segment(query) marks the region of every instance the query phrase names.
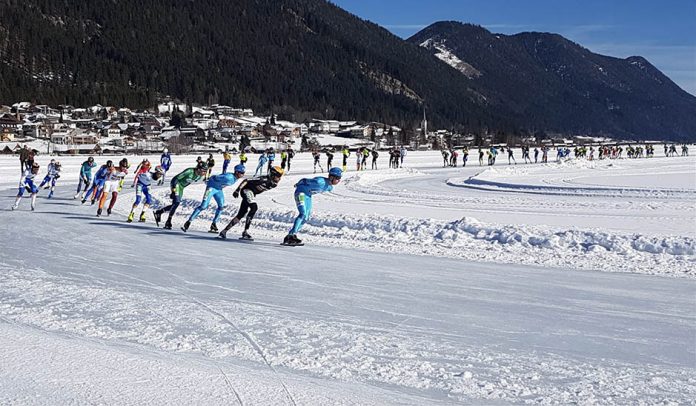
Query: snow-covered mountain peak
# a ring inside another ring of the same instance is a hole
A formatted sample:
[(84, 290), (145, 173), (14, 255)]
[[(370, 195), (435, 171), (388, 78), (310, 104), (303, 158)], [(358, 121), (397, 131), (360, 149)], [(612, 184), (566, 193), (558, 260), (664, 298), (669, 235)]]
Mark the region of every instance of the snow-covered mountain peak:
[(467, 62), (463, 61), (456, 56), (453, 51), (446, 46), (446, 40), (437, 40), (433, 38), (430, 38), (420, 43), (420, 46), (430, 50), (434, 50), (438, 51), (434, 55), (441, 60), (464, 74), (469, 79), (480, 77), (482, 73)]

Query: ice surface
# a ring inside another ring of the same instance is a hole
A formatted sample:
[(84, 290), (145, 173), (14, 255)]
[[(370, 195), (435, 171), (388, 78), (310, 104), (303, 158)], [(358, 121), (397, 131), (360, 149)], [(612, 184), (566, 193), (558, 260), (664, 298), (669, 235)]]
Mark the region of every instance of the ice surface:
[[(156, 229), (152, 223), (124, 223), (135, 193), (126, 186), (111, 217), (95, 218), (95, 206), (81, 206), (72, 199), (81, 157), (60, 157), (65, 172), (51, 201), (43, 190), (34, 213), (23, 200), (18, 211), (10, 211), (19, 177), (17, 157), (0, 157), (0, 346), (0, 404), (479, 404), (483, 403), (684, 404), (696, 398), (694, 239), (694, 158), (650, 159), (486, 167), (442, 168), (438, 152), (411, 152), (403, 169), (355, 172), (351, 168), (333, 193), (316, 197), (312, 218), (301, 234), (306, 247), (289, 248), (278, 245), (295, 215), (291, 186), (301, 177), (312, 176), (310, 155), (301, 153), (279, 188), (259, 196), (260, 209), (251, 231), (257, 242), (221, 241), (206, 232), (213, 209), (203, 213), (188, 233)], [(203, 193), (202, 184), (189, 187), (175, 224), (181, 225)], [(239, 203), (227, 189), (223, 222), (233, 216)], [(196, 156), (176, 156), (170, 176), (194, 162)], [(154, 189), (158, 202), (167, 202), (167, 188)], [(491, 182), (483, 187), (467, 187), (468, 178)], [(39, 156), (43, 174), (49, 158)]]

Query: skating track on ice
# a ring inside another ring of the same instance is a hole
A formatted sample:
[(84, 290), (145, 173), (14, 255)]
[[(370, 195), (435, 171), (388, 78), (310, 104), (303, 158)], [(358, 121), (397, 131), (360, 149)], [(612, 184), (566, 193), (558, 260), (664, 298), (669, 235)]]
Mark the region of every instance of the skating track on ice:
[[(310, 174), (311, 158), (302, 155), (294, 163), (296, 170), (278, 189), (259, 196), (260, 212), (251, 230), (257, 242), (238, 242), (235, 227), (225, 242), (206, 232), (213, 210), (201, 215), (188, 234), (177, 230), (203, 194), (203, 186), (190, 186), (172, 232), (156, 228), (152, 222), (127, 224), (125, 220), (135, 195), (125, 187), (112, 216), (97, 218), (95, 206), (81, 206), (73, 200), (77, 169), (83, 158), (61, 158), (65, 168), (54, 199), (48, 200), (42, 192), (32, 213), (26, 200), (11, 212), (18, 176), (15, 159), (0, 158), (0, 346), (0, 403), (16, 404), (382, 404), (583, 403), (618, 404), (687, 403), (696, 398), (694, 235), (694, 159), (621, 160), (599, 164), (525, 165), (443, 169), (437, 153), (411, 153), (405, 169), (349, 172), (333, 194), (316, 196), (313, 217), (300, 236), (308, 245), (292, 248), (278, 245), (295, 214), (291, 193), (292, 183)], [(223, 226), (239, 207), (229, 187)], [(175, 173), (196, 157), (175, 157)], [(165, 187), (155, 190), (156, 199), (167, 203)]]

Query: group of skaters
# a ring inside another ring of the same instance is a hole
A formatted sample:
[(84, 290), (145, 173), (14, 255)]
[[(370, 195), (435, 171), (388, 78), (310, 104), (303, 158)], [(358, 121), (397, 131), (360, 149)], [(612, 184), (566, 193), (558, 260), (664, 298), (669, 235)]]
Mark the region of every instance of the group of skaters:
[[(181, 229), (186, 232), (202, 211), (208, 209), (210, 201), (214, 199), (217, 205), (209, 231), (219, 233), (219, 237), (225, 239), (229, 230), (244, 220), (244, 227), (240, 239), (253, 240), (249, 228), (258, 209), (256, 196), (277, 186), (286, 172), (285, 165), (289, 169), (294, 152), (286, 150), (281, 156), (281, 165), (269, 165), (265, 174), (257, 172), (253, 178), (245, 178), (247, 158), (243, 151), (240, 155), (240, 161), (228, 172), (230, 154), (224, 156), (222, 173), (210, 174), (215, 162), (211, 153), (207, 160), (198, 157), (195, 164), (174, 176), (170, 182), (170, 194), (171, 204), (153, 211), (154, 220), (158, 228), (166, 213), (163, 229), (171, 230), (173, 217), (183, 198), (185, 188), (195, 182), (204, 181), (206, 188), (201, 202), (190, 215)], [(93, 206), (98, 202), (96, 216), (101, 216), (106, 206), (106, 214), (110, 215), (124, 184), (130, 165), (126, 157), (116, 162), (108, 160), (92, 174), (97, 165), (93, 157), (88, 157), (80, 166), (78, 186), (74, 199), (79, 199), (83, 205), (89, 200)], [(303, 245), (297, 234), (310, 217), (312, 210), (312, 195), (328, 192), (341, 181), (343, 169), (331, 166), (326, 177), (303, 178), (295, 184), (294, 198), (299, 213), (282, 244), (292, 246)], [(147, 212), (153, 204), (152, 189), (154, 185), (162, 185), (173, 160), (166, 148), (160, 158), (160, 163), (154, 167), (148, 159), (143, 159), (136, 167), (131, 187), (135, 189), (135, 198), (126, 222), (134, 221), (137, 209), (143, 204), (138, 218), (141, 223), (147, 221)], [(19, 191), (12, 209), (17, 209), (26, 190), (31, 196), (31, 211), (35, 210), (36, 196), (44, 184), (51, 186), (50, 198), (55, 187), (55, 181), (60, 177), (61, 163), (52, 159), (46, 176), (38, 187), (35, 182), (40, 170), (39, 163), (22, 161), (22, 175), (19, 185)], [(223, 229), (219, 230), (217, 224), (225, 203), (224, 188), (235, 185), (233, 198), (242, 198), (238, 212)], [(263, 151), (264, 165), (274, 162), (274, 151)]]
[[(371, 159), (371, 164), (370, 168), (374, 170), (378, 169), (378, 159), (380, 155), (378, 150), (365, 147), (361, 147), (353, 152), (346, 146), (344, 146), (339, 150), (342, 157), (342, 170), (345, 171), (348, 169), (348, 161), (351, 154), (355, 154), (356, 171), (363, 171), (367, 169), (367, 162)], [(389, 168), (397, 168), (402, 167), (407, 151), (405, 146), (395, 147), (388, 150), (389, 158)], [(312, 152), (314, 173), (317, 173), (317, 169), (323, 174), (324, 168), (321, 163), (321, 152), (317, 149), (313, 149)], [(326, 157), (326, 168), (332, 168), (334, 156), (338, 152), (334, 149), (331, 148), (322, 150)]]
[[(499, 154), (505, 154), (507, 151), (507, 156), (509, 165), (513, 164), (517, 164), (514, 154), (514, 150), (508, 146), (507, 150), (504, 146), (493, 146), (486, 148), (478, 147), (478, 158), (479, 166), (483, 166), (485, 163), (490, 166), (494, 165)], [(470, 152), (468, 146), (461, 147), (461, 154), (457, 148), (442, 149), (441, 153), (443, 160), (443, 167), (455, 167), (459, 166), (459, 158), (461, 155), (461, 166), (465, 168), (469, 159)], [(541, 151), (541, 162), (544, 163), (548, 161), (548, 147), (538, 148), (534, 148), (534, 162), (530, 156), (530, 148), (526, 146), (521, 147), (522, 157), (525, 163), (535, 163), (539, 162), (539, 155)]]
[(34, 155), (31, 153), (31, 159), (27, 160), (21, 160), (21, 170), (22, 172), (19, 183), (18, 192), (15, 202), (11, 207), (12, 210), (17, 209), (22, 198), (25, 192), (29, 193), (31, 210), (35, 211), (36, 198), (40, 190), (45, 189), (50, 189), (46, 198), (52, 198), (55, 190), (57, 180), (59, 179), (62, 166), (60, 162), (52, 158), (47, 167), (47, 172), (41, 183), (36, 185), (40, 169), (40, 165), (34, 159)]
[[(166, 213), (163, 229), (172, 229), (172, 219), (183, 198), (184, 190), (190, 184), (201, 181), (206, 182), (206, 188), (202, 201), (183, 225), (182, 230), (186, 231), (201, 212), (208, 208), (211, 200), (215, 200), (217, 207), (209, 231), (218, 233), (221, 238), (226, 238), (228, 230), (245, 219), (242, 239), (251, 239), (249, 228), (258, 209), (255, 196), (276, 187), (284, 175), (289, 171), (295, 153), (290, 147), (280, 152), (280, 165), (276, 165), (276, 155), (273, 147), (261, 152), (257, 167), (253, 177), (245, 179), (247, 158), (245, 150), (239, 154), (239, 162), (230, 170), (232, 155), (227, 148), (223, 153), (222, 173), (214, 174), (215, 160), (212, 153), (205, 160), (198, 156), (194, 165), (177, 174), (170, 181), (170, 194), (171, 204), (152, 211), (158, 227)], [(117, 161), (108, 160), (92, 173), (98, 165), (93, 157), (89, 157), (81, 164), (75, 199), (97, 205), (96, 215), (101, 216), (104, 210), (110, 215), (130, 169), (130, 164), (126, 158)], [(298, 211), (298, 215), (283, 243), (289, 245), (302, 245), (296, 235), (312, 214), (312, 195), (329, 191), (340, 182), (342, 175), (346, 170), (351, 152), (347, 146), (340, 150), (343, 168), (333, 166), (334, 149), (324, 150), (328, 177), (323, 176), (301, 179), (295, 186), (294, 198)], [(147, 212), (153, 204), (152, 189), (155, 185), (164, 185), (167, 173), (172, 165), (172, 157), (165, 148), (157, 165), (153, 166), (147, 158), (137, 164), (130, 187), (135, 189), (135, 198), (126, 221), (134, 222), (137, 209), (142, 206), (138, 218), (141, 223), (147, 221)], [(31, 199), (31, 211), (35, 210), (36, 198), (41, 189), (50, 189), (47, 198), (52, 198), (57, 182), (61, 175), (62, 167), (59, 161), (51, 159), (43, 179), (38, 185), (40, 166), (34, 159), (34, 151), (26, 147), (20, 152), (21, 174), (18, 191), (12, 210), (17, 209), (23, 196), (28, 193)], [(621, 159), (625, 148), (620, 145), (608, 146), (575, 146), (572, 152), (576, 158), (595, 159), (595, 151), (598, 159)], [(240, 208), (236, 216), (220, 231), (217, 224), (225, 203), (223, 189), (233, 185), (237, 185), (232, 197), (241, 199)], [(517, 164), (513, 148), (493, 146), (489, 148), (478, 148), (480, 166), (484, 165), (484, 155), (488, 165), (494, 165), (498, 155), (507, 153), (508, 165)], [(367, 160), (371, 158), (372, 169), (377, 169), (378, 150), (362, 147), (355, 151), (357, 172), (367, 168)], [(547, 163), (550, 147), (533, 147), (533, 159), (529, 147), (521, 147), (523, 163)], [(625, 149), (628, 158), (654, 157), (654, 146), (647, 143), (644, 147), (627, 145)], [(407, 150), (403, 147), (389, 149), (389, 168), (402, 167)], [(458, 167), (460, 152), (454, 148), (442, 150), (443, 166)], [(571, 150), (567, 147), (558, 147), (556, 151), (556, 160), (560, 161), (571, 157)], [(313, 150), (314, 172), (324, 172), (321, 162), (321, 152)], [(677, 156), (677, 146), (664, 144), (665, 157)], [(469, 154), (469, 148), (464, 146), (461, 150), (462, 166), (466, 166)], [(681, 148), (681, 156), (688, 156), (688, 147), (684, 144)]]
[[(274, 166), (277, 166), (275, 149), (271, 147), (261, 151), (254, 176), (258, 176), (263, 175), (264, 171), (269, 174)], [(295, 152), (291, 147), (289, 147), (280, 151), (280, 163), (279, 167), (284, 171), (290, 171), (292, 160), (295, 156)], [(242, 151), (240, 154), (240, 163), (245, 165), (247, 161), (246, 152)], [(225, 155), (231, 157), (231, 155), (227, 149)]]
[[(677, 156), (677, 147), (674, 143), (670, 145), (664, 144), (664, 153), (666, 157), (673, 157)], [(686, 144), (681, 145), (681, 156), (688, 156), (688, 148)]]
[[(568, 146), (554, 147), (556, 154), (556, 162), (560, 162), (571, 158), (571, 154), (576, 158), (584, 158), (590, 160), (601, 159), (621, 159), (625, 150), (627, 158), (649, 158), (654, 156), (654, 145), (648, 144), (635, 146), (629, 145), (625, 147), (620, 145), (606, 146), (575, 146), (572, 151)], [(516, 165), (515, 151), (512, 147), (498, 146), (492, 146), (487, 148), (478, 147), (479, 166), (486, 164), (490, 166), (495, 165), (498, 155), (507, 154), (508, 165)], [(460, 153), (457, 148), (442, 149), (443, 167), (457, 167), (461, 155), (461, 166), (465, 167), (468, 161), (469, 153), (469, 147), (463, 146)], [(550, 148), (549, 146), (535, 147), (531, 150), (529, 146), (521, 146), (522, 162), (526, 163), (548, 163)], [(665, 157), (677, 156), (677, 148), (675, 144), (664, 144), (664, 153)], [(688, 156), (688, 145), (681, 145), (681, 156)]]

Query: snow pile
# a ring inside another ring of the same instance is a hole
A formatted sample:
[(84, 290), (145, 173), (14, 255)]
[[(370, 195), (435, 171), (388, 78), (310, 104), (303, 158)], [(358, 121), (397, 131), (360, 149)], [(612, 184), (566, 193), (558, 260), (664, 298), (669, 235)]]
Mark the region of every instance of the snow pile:
[(589, 251), (604, 250), (627, 256), (631, 255), (635, 252), (640, 252), (652, 254), (667, 254), (677, 256), (696, 256), (696, 244), (693, 238), (683, 237), (652, 237), (640, 235), (620, 235), (596, 231), (567, 230), (552, 232), (546, 232), (538, 230), (529, 230), (516, 226), (495, 227), (487, 226), (472, 218), (464, 218), (447, 224), (435, 235), (435, 239), (445, 242), (450, 241), (454, 244), (462, 236), (462, 231), (474, 238), (501, 244), (520, 244), (525, 247), (534, 247), (545, 248), (559, 251), (564, 250), (577, 251), (584, 253)]
[[(314, 213), (301, 232), (313, 244), (357, 248), (378, 251), (465, 258), (474, 260), (617, 272), (629, 272), (687, 277), (696, 277), (696, 238), (683, 236), (654, 236), (639, 234), (615, 233), (596, 230), (562, 229), (541, 226), (499, 225), (486, 224), (470, 217), (452, 221), (407, 218), (392, 216), (339, 214), (324, 211)], [(254, 219), (255, 234), (268, 238), (279, 239), (288, 231), (297, 214), (295, 210), (269, 209), (262, 207)], [(187, 215), (200, 203), (192, 200), (182, 202), (181, 216)], [(236, 215), (236, 206), (223, 209), (223, 218)], [(199, 217), (211, 219), (214, 210), (206, 210)], [(198, 228), (203, 229), (209, 225), (198, 222)], [(261, 235), (258, 228), (265, 230)]]

